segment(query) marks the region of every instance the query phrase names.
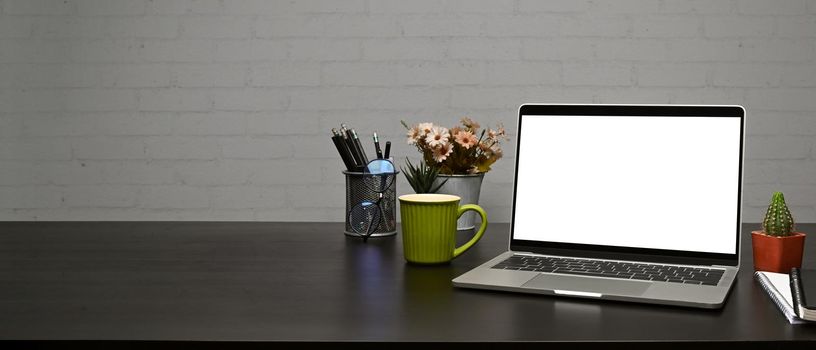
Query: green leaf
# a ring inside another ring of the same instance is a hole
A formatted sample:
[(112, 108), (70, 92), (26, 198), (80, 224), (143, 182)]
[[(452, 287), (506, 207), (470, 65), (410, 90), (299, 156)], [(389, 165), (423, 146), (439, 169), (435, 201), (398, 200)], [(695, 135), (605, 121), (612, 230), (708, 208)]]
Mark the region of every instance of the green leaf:
[(440, 182), (440, 184), (429, 191), (428, 193), (435, 193), (450, 179), (448, 178), (447, 177), (444, 181)]
[(403, 173), (409, 183), (416, 193), (433, 193), (437, 191), (443, 183), (437, 186), (432, 186), (438, 176), (439, 172), (439, 168), (427, 165), (424, 161), (421, 160), (419, 165), (416, 166), (406, 157), (407, 169), (400, 167)]

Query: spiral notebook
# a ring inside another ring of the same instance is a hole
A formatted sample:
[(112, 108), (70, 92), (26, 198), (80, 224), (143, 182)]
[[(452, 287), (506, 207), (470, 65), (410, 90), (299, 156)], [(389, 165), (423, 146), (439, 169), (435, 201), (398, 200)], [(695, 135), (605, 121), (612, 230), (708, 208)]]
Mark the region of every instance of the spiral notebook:
[(792, 268), (790, 276), (790, 287), (792, 295), (792, 303), (797, 316), (801, 319), (808, 321), (816, 321), (816, 270), (803, 269), (799, 268)]
[(788, 274), (777, 273), (771, 272), (757, 271), (754, 275), (756, 279), (767, 293), (773, 302), (774, 302), (790, 324), (800, 324), (808, 322), (797, 317), (793, 308), (793, 301)]

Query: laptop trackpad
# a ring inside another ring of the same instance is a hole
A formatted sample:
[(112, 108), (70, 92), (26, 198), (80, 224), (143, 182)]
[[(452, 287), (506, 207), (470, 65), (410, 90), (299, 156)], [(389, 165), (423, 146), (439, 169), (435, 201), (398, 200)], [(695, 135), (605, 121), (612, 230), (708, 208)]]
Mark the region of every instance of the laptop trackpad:
[(551, 274), (540, 274), (524, 284), (522, 288), (530, 288), (550, 290), (556, 290), (564, 292), (581, 292), (596, 293), (612, 295), (617, 295), (638, 296), (643, 294), (650, 286), (652, 282), (627, 280), (621, 280), (602, 278), (592, 278), (576, 276), (571, 276)]

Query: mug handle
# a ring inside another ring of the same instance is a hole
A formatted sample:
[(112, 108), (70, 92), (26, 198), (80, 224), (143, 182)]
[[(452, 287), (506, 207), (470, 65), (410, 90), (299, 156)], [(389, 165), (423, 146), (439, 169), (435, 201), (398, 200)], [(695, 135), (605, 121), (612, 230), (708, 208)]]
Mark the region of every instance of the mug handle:
[(483, 208), (475, 204), (468, 204), (461, 206), (458, 210), (458, 214), (457, 218), (462, 216), (466, 211), (472, 210), (477, 212), (481, 217), (481, 224), (479, 229), (475, 235), (468, 242), (461, 246), (455, 249), (453, 255), (454, 258), (460, 255), (472, 247), (475, 243), (479, 241), (483, 235), (486, 229), (488, 223), (487, 219), (487, 215)]

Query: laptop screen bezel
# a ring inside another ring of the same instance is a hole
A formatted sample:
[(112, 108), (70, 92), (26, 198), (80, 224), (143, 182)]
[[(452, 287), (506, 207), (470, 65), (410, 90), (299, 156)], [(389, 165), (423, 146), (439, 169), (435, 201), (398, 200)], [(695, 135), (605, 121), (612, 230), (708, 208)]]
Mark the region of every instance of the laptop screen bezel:
[[(745, 109), (739, 106), (687, 105), (574, 105), (552, 104), (523, 104), (519, 109), (516, 140), (515, 170), (519, 166), (522, 120), (524, 115), (593, 116), (706, 117), (723, 117), (740, 118), (740, 134), (738, 198), (739, 207), (735, 224), (735, 253), (731, 254), (613, 246), (525, 240), (515, 239), (515, 228), (516, 202), (518, 186), (518, 172), (514, 170), (513, 196), (510, 231), (510, 250), (516, 252), (527, 252), (539, 254), (622, 260), (630, 260), (665, 263), (704, 265), (739, 266), (741, 226), (741, 217), (745, 130)], [(668, 224), (686, 224), (680, 222)]]

